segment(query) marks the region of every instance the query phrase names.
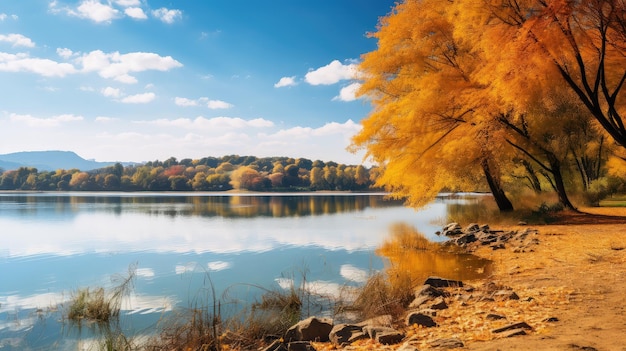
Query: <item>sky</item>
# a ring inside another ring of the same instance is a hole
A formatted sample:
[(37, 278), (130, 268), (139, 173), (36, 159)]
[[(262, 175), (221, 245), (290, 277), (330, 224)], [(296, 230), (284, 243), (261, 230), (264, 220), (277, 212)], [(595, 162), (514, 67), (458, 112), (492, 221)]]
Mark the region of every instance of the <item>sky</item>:
[(352, 136), (360, 130), (360, 122), (371, 110), (370, 103), (353, 95), (359, 84), (354, 75), (361, 55), (376, 49), (376, 40), (366, 35), (376, 30), (379, 19), (390, 12), (396, 0), (169, 0), (1, 0), (0, 5), (0, 154), (23, 151), (57, 150), (74, 151), (83, 158), (109, 162), (135, 162), (231, 155), (302, 157), (349, 164), (363, 164), (363, 153), (352, 154), (346, 150)]

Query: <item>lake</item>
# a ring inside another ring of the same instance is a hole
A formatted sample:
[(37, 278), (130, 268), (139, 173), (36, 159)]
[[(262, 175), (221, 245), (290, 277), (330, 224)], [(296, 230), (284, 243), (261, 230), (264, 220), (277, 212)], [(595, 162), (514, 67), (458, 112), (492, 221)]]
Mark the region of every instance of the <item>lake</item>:
[[(239, 306), (257, 299), (262, 289), (281, 289), (305, 279), (310, 288), (329, 295), (337, 294), (341, 287), (362, 284), (372, 272), (383, 270), (385, 261), (374, 252), (390, 235), (390, 227), (400, 224), (414, 228), (433, 241), (444, 240), (435, 234), (446, 220), (448, 206), (466, 204), (464, 199), (439, 199), (421, 211), (404, 207), (401, 202), (385, 200), (384, 194), (305, 193), (262, 194), (182, 193), (0, 193), (0, 350), (49, 350), (84, 349), (92, 336), (88, 332), (69, 327), (61, 312), (79, 288), (115, 287), (131, 270), (134, 275), (132, 292), (122, 308), (129, 333), (149, 334), (160, 319), (175, 309), (193, 304), (210, 285), (226, 309), (230, 304)], [(425, 267), (425, 275), (440, 273), (433, 267)]]

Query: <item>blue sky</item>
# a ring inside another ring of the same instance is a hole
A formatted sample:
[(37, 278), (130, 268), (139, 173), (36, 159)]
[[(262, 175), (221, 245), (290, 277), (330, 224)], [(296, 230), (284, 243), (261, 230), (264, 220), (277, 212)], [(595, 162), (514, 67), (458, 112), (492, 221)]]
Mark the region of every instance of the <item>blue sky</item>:
[(0, 4), (0, 154), (21, 151), (48, 150), (70, 150), (85, 158), (101, 161), (145, 161), (175, 157), (179, 159), (234, 154), (245, 155), (302, 157), (353, 164), (361, 163), (362, 157), (345, 151), (350, 139), (360, 128), (359, 123), (370, 111), (368, 103), (352, 96), (358, 83), (354, 78), (355, 68), (361, 55), (376, 48), (376, 40), (367, 38), (366, 33), (375, 30), (379, 18), (389, 13), (395, 1), (381, 0), (259, 1), (247, 0), (188, 0), (168, 1), (146, 0), (3, 0)]

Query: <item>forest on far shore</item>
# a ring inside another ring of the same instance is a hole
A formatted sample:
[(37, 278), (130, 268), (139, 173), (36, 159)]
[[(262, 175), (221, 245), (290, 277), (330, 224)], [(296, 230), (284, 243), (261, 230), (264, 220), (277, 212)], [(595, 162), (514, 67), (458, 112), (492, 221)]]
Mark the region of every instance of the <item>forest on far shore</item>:
[(331, 190), (350, 191), (367, 190), (373, 185), (378, 173), (378, 168), (339, 164), (335, 162), (313, 161), (305, 158), (271, 157), (261, 158), (250, 156), (229, 155), (221, 157), (207, 157), (200, 159), (187, 159), (178, 160), (172, 157), (164, 161), (151, 161), (141, 165), (124, 166), (120, 163), (110, 166), (86, 172), (76, 169), (49, 171), (40, 171), (31, 167), (21, 167), (15, 170), (2, 171), (0, 178), (0, 190), (76, 191), (224, 191), (233, 189), (259, 191), (302, 191)]

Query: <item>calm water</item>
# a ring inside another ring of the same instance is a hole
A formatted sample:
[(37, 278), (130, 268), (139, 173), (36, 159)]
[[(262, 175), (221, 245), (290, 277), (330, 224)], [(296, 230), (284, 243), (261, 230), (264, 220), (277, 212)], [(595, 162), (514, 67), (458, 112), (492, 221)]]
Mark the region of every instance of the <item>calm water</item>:
[(237, 195), (181, 193), (0, 193), (0, 350), (84, 349), (90, 337), (63, 322), (61, 312), (78, 288), (115, 286), (133, 268), (136, 274), (131, 295), (124, 305), (125, 328), (136, 334), (150, 334), (159, 318), (176, 308), (190, 306), (206, 289), (210, 278), (219, 298), (234, 305), (254, 300), (261, 292), (256, 286), (280, 289), (305, 276), (311, 287), (324, 294), (335, 294), (342, 286), (362, 284), (370, 272), (383, 269), (384, 261), (373, 252), (390, 234), (390, 227), (399, 223), (414, 227), (432, 240), (440, 240), (434, 233), (445, 219), (447, 202), (442, 200), (418, 212), (404, 207), (398, 202), (385, 201), (382, 194), (319, 195), (307, 194)]

